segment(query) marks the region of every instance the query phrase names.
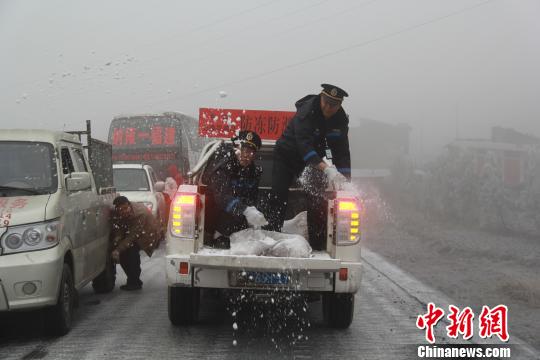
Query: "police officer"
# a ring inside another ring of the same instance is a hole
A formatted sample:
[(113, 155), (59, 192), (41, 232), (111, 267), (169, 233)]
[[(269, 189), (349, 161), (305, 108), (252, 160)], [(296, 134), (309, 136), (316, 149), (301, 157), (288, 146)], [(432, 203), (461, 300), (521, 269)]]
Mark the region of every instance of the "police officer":
[[(348, 117), (341, 105), (344, 97), (348, 96), (347, 92), (336, 86), (328, 84), (322, 84), (323, 91), (317, 95), (308, 95), (296, 102), (297, 111), (278, 140), (274, 152), (274, 158), (272, 178), (272, 198), (268, 217), (270, 222), (268, 230), (280, 231), (283, 224), (288, 198), (288, 191), (295, 177), (299, 176), (308, 165), (305, 187), (311, 190), (306, 191), (307, 196), (309, 241), (312, 247), (316, 250), (324, 249), (326, 236), (326, 219), (327, 213), (326, 202), (323, 197), (328, 181), (339, 189), (350, 177), (350, 154), (348, 138)], [(329, 165), (323, 160), (323, 156), (332, 161), (333, 165)]]
[(206, 200), (207, 208), (207, 225), (206, 245), (227, 249), (230, 245), (229, 235), (233, 233), (247, 228), (248, 226), (259, 227), (267, 224), (265, 217), (255, 206), (258, 198), (258, 189), (262, 168), (254, 164), (255, 153), (261, 148), (261, 139), (256, 132), (243, 130), (239, 132), (238, 136), (232, 139), (232, 143), (223, 143), (209, 160), (203, 176), (203, 183), (207, 184)]

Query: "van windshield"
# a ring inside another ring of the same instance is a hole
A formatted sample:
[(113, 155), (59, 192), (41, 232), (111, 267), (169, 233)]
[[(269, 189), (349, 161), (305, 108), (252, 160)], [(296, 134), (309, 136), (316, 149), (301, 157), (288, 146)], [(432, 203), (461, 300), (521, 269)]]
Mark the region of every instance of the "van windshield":
[(117, 168), (113, 170), (113, 179), (114, 185), (118, 191), (149, 191), (150, 189), (148, 179), (145, 170), (141, 169), (125, 169)]
[(56, 192), (58, 186), (58, 179), (56, 161), (52, 144), (37, 142), (9, 141), (0, 141), (0, 197), (25, 196), (38, 195)]

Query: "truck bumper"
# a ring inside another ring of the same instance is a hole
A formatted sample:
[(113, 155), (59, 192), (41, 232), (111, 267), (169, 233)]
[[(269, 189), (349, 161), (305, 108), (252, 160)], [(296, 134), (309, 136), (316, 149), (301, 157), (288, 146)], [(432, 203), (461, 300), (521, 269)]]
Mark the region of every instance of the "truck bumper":
[[(188, 255), (172, 254), (166, 256), (166, 269), (168, 286), (176, 286), (210, 288), (229, 289), (281, 290), (350, 293), (355, 293), (359, 290), (362, 272), (362, 264), (358, 262), (343, 262), (338, 259), (332, 259), (324, 252), (318, 252), (311, 258), (288, 258), (224, 255), (206, 254), (192, 254)], [(347, 278), (340, 277), (340, 269), (346, 269)], [(271, 280), (259, 282), (255, 279), (261, 276)], [(180, 271), (182, 262), (184, 270)]]
[(60, 246), (49, 249), (18, 254), (4, 255), (0, 257), (0, 311), (6, 311), (30, 309), (38, 308), (56, 304), (63, 263), (63, 255)]

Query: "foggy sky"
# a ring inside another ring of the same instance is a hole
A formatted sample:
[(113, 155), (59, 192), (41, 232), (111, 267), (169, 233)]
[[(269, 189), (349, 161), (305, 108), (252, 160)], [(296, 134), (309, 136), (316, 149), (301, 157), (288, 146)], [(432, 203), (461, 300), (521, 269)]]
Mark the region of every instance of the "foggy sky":
[[(166, 0), (155, 2), (136, 0), (98, 1), (51, 0), (19, 1), (0, 0), (0, 128), (43, 128), (72, 130), (82, 128), (86, 119), (91, 119), (98, 138), (105, 139), (113, 115), (178, 111), (197, 117), (199, 107), (293, 110), (295, 101), (307, 94), (320, 92), (319, 83), (328, 82), (340, 86), (351, 94), (343, 104), (353, 124), (364, 118), (396, 124), (407, 123), (413, 128), (411, 150), (416, 160), (431, 156), (457, 136), (464, 138), (487, 138), (492, 125), (503, 126), (540, 136), (540, 21), (540, 1), (536, 0), (272, 0), (188, 1)], [(219, 97), (220, 90), (228, 93), (226, 98)]]

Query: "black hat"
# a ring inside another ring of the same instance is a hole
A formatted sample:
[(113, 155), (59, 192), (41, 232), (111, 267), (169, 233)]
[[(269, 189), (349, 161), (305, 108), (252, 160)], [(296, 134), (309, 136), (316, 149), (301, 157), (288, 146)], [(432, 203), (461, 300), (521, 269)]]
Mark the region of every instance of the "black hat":
[(130, 204), (130, 201), (126, 198), (128, 197), (122, 196), (117, 196), (113, 201), (113, 205), (116, 207), (118, 207), (125, 204)]
[(341, 102), (342, 101), (344, 97), (348, 97), (348, 93), (342, 89), (336, 86), (329, 84), (321, 84), (322, 89), (323, 87), (322, 94), (333, 100)]
[(235, 140), (239, 140), (243, 147), (245, 145), (251, 147), (255, 150), (259, 150), (262, 144), (260, 136), (256, 133), (257, 132), (247, 130), (244, 130), (240, 131), (237, 137), (233, 138), (233, 142)]

